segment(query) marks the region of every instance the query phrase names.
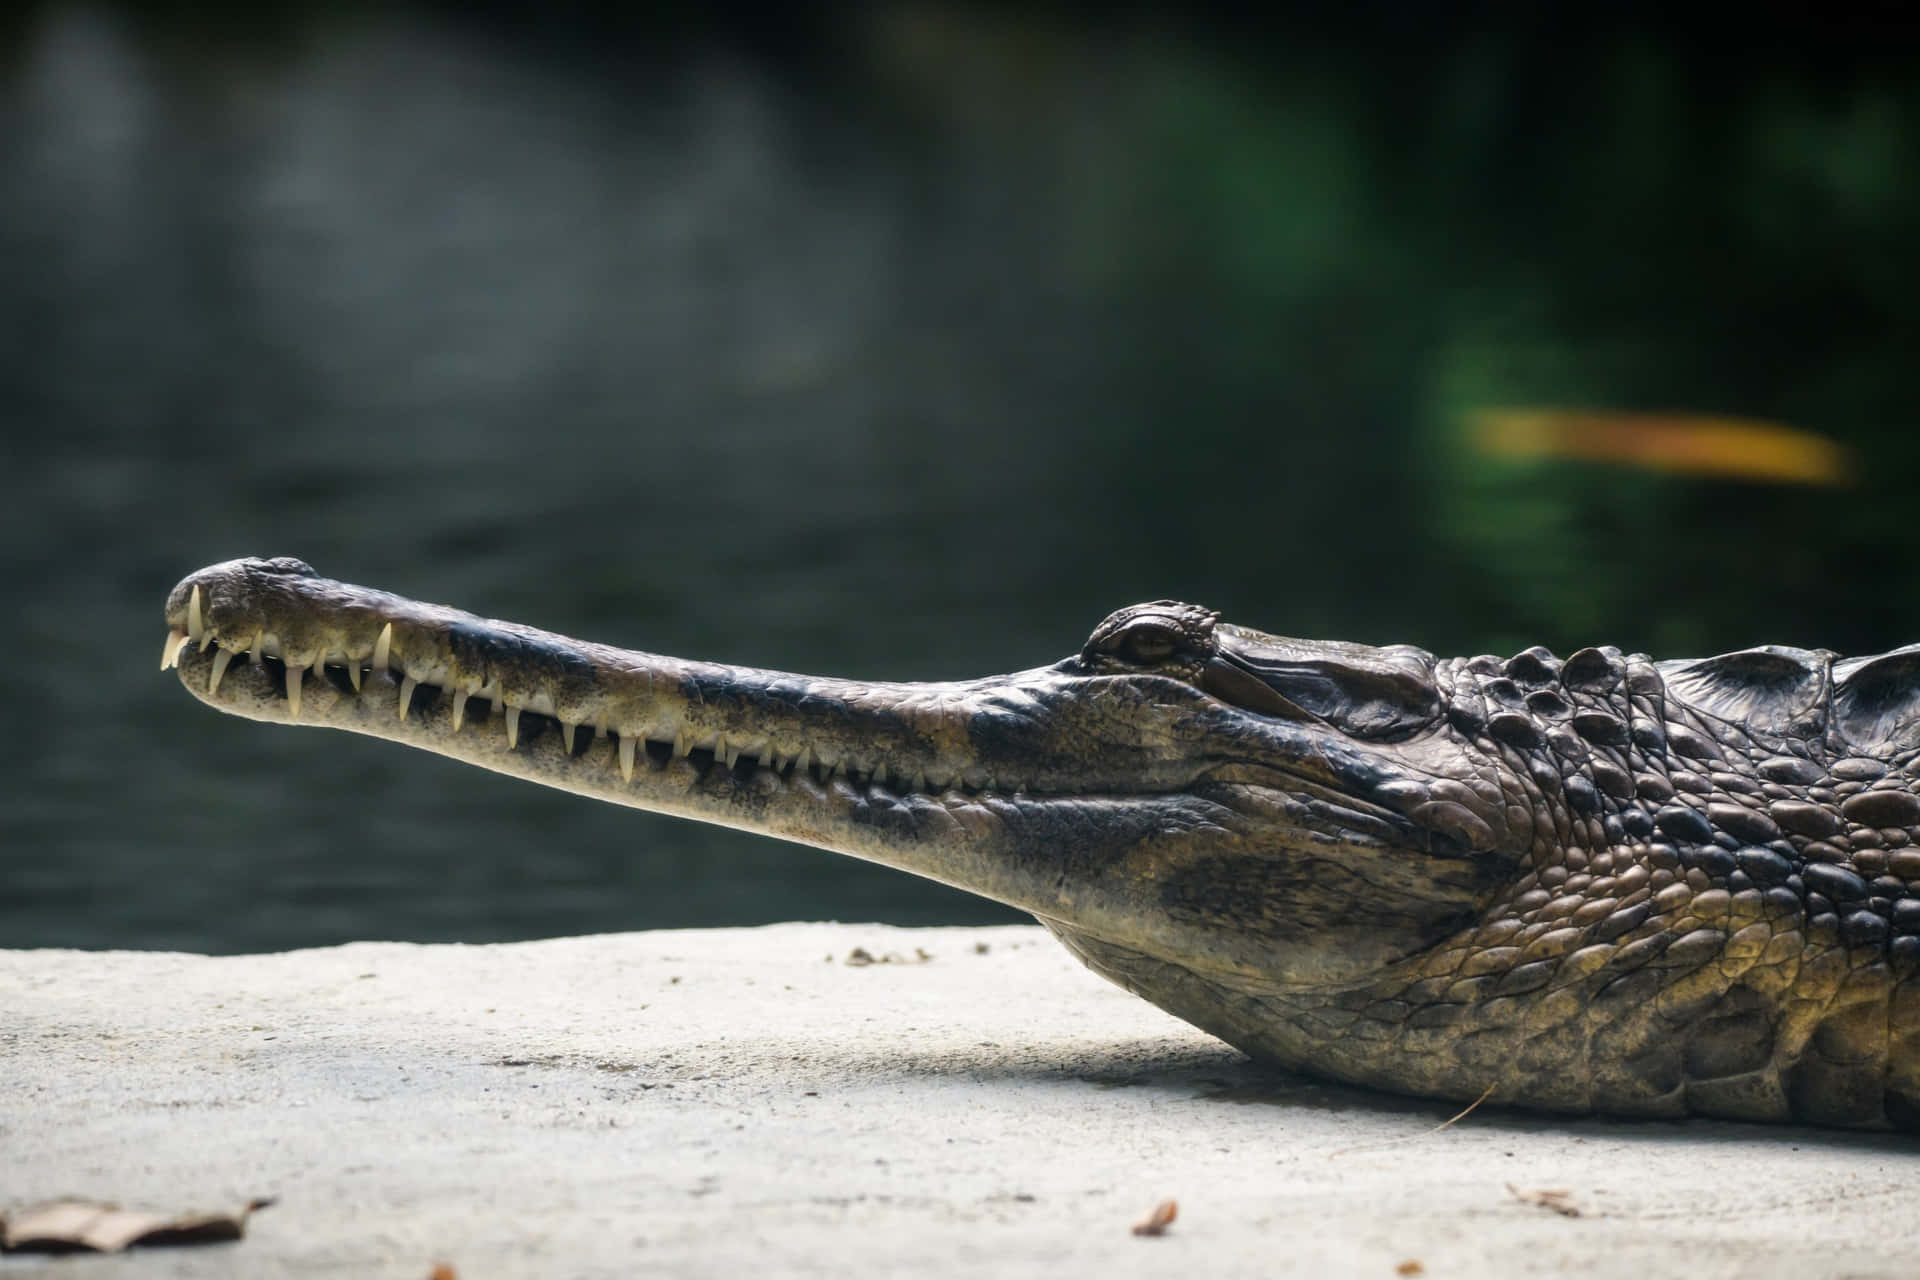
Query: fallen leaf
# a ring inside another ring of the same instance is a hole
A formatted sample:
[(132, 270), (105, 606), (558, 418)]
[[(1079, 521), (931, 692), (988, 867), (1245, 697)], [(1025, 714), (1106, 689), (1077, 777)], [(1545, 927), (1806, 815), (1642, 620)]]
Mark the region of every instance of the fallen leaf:
[(876, 956), (863, 947), (855, 947), (848, 954), (844, 962), (847, 966), (862, 967), (879, 964), (920, 964), (929, 962), (935, 958), (922, 948), (916, 948), (914, 957), (910, 959), (896, 952), (888, 952)]
[(0, 1221), (0, 1248), (6, 1251), (65, 1252), (79, 1251), (118, 1252), (132, 1246), (178, 1246), (232, 1241), (243, 1237), (246, 1220), (252, 1213), (273, 1203), (272, 1197), (249, 1201), (238, 1213), (194, 1213), (171, 1216), (124, 1209), (109, 1203), (71, 1199), (55, 1200), (32, 1205)]
[(1160, 1236), (1165, 1234), (1168, 1228), (1177, 1219), (1178, 1209), (1176, 1200), (1168, 1199), (1160, 1202), (1143, 1218), (1132, 1226), (1131, 1231), (1135, 1236)]
[(1573, 1198), (1573, 1193), (1567, 1189), (1521, 1189), (1508, 1182), (1507, 1189), (1514, 1198), (1522, 1203), (1547, 1209), (1568, 1217), (1580, 1217), (1583, 1211)]
[(1404, 1277), (1415, 1277), (1423, 1275), (1425, 1270), (1424, 1266), (1418, 1259), (1409, 1259), (1401, 1262), (1395, 1268), (1397, 1274)]

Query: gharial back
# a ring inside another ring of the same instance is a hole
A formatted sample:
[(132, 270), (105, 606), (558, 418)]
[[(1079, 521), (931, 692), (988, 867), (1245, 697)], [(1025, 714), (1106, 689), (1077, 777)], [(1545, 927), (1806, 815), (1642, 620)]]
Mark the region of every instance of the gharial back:
[[(1055, 931), (1094, 968), (1262, 1058), (1396, 1090), (1467, 1099), (1488, 1095), (1573, 1112), (1736, 1118), (1920, 1130), (1920, 772), (1920, 646), (1842, 662), (1829, 653), (1768, 646), (1697, 661), (1654, 662), (1610, 648), (1583, 649), (1562, 662), (1545, 649), (1434, 664), (1446, 725), (1404, 748), (1405, 776), (1378, 789), (1432, 809), (1428, 820), (1478, 848), (1523, 850), (1512, 878), (1458, 932), (1379, 974), (1324, 987), (1197, 983), (1188, 969), (1060, 927)], [(1430, 749), (1435, 742), (1478, 744), (1480, 753)]]

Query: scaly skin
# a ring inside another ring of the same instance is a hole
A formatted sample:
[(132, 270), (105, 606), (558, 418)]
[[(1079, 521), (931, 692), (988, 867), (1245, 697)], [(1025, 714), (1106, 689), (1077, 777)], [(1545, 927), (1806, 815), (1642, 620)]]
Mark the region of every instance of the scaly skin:
[(1920, 648), (1839, 663), (1824, 653), (1766, 647), (1702, 661), (1658, 663), (1609, 649), (1437, 661), (1419, 649), (1294, 641), (1218, 622), (1209, 611), (1165, 601), (1120, 611), (1101, 624), (1079, 654), (1048, 667), (966, 683), (863, 684), (691, 662), (599, 646), (331, 581), (288, 559), (233, 561), (192, 574), (167, 599), (164, 660), (198, 698), (234, 715), (366, 732), (588, 796), (766, 833), (914, 871), (1030, 911), (1098, 972), (1264, 1061), (1389, 1090), (1560, 1110), (1920, 1129)]

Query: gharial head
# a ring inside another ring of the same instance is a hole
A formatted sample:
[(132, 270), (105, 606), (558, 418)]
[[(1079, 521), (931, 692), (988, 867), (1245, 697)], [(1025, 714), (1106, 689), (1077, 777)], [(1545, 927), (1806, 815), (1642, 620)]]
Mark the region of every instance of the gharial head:
[(700, 663), (611, 648), (331, 581), (296, 559), (240, 559), (195, 572), (169, 594), (164, 661), (202, 701), (239, 716), (365, 732), (585, 795), (791, 839), (914, 871), (1022, 908), (1069, 932), (1221, 983), (1324, 984), (1353, 980), (1430, 945), (1473, 917), (1529, 849), (1500, 791), (1459, 781), (1462, 744), (1448, 727), (1435, 660), (1416, 648), (1296, 642), (1221, 622), (1211, 610), (1167, 600), (1132, 606), (1102, 620), (1078, 652), (1051, 665), (994, 678), (944, 683), (865, 683)]

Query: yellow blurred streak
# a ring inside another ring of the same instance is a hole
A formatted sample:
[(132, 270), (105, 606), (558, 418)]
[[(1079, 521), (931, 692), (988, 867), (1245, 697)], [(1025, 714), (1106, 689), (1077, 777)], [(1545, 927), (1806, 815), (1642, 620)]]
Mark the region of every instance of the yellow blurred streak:
[(1679, 413), (1631, 413), (1590, 410), (1517, 407), (1476, 410), (1467, 415), (1473, 443), (1483, 453), (1510, 458), (1564, 458), (1628, 464), (1654, 470), (1832, 487), (1848, 485), (1854, 480), (1854, 459), (1850, 449), (1821, 435), (1769, 421)]

